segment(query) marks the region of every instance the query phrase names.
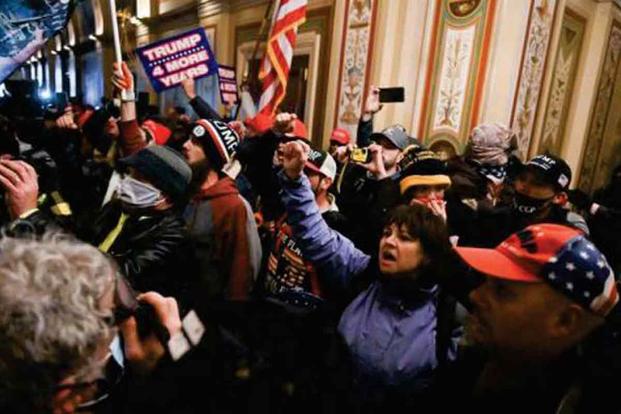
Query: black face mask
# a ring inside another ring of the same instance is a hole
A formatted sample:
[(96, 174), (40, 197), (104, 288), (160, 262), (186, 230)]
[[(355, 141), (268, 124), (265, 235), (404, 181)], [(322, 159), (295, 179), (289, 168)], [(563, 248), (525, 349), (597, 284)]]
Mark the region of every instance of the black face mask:
[(539, 199), (535, 198), (516, 192), (514, 196), (513, 207), (515, 211), (519, 214), (523, 216), (532, 216), (543, 210), (546, 206), (554, 197), (552, 197), (545, 199)]

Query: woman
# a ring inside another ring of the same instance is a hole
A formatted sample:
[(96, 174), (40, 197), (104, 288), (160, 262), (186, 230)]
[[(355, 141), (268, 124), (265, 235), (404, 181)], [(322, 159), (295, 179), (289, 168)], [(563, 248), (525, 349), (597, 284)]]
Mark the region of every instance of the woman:
[(440, 361), (454, 358), (458, 337), (449, 332), (446, 346), (439, 347), (439, 332), (443, 330), (438, 325), (438, 280), (449, 260), (451, 250), (444, 222), (429, 209), (420, 205), (398, 207), (390, 214), (380, 242), (377, 263), (355, 247), (351, 241), (328, 227), (319, 212), (308, 179), (302, 172), (308, 151), (299, 141), (285, 145), (283, 170), (280, 174), (283, 202), (286, 208), (293, 234), (305, 257), (316, 265), (326, 284), (336, 284), (349, 289), (355, 281), (370, 275), (373, 282), (348, 305), (341, 317), (338, 329), (352, 357), (356, 380), (365, 399), (382, 400), (393, 393), (411, 396), (418, 394), (427, 388)]

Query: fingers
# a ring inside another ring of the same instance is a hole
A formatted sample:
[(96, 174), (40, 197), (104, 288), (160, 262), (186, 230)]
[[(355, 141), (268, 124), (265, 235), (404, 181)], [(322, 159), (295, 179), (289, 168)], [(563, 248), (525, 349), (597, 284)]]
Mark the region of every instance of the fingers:
[(181, 330), (181, 321), (178, 306), (176, 300), (171, 297), (164, 297), (158, 293), (154, 292), (148, 292), (138, 296), (137, 300), (150, 304), (153, 308), (159, 321), (167, 328), (171, 336)]
[(22, 161), (6, 160), (1, 160), (0, 165), (1, 165), (7, 168), (7, 172), (12, 182), (17, 183), (30, 183), (33, 179), (36, 180), (36, 173), (34, 169), (28, 164)]

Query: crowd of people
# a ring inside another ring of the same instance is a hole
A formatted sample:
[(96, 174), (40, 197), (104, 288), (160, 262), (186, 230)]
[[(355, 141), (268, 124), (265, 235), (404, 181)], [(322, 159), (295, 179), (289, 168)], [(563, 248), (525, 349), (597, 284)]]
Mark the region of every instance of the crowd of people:
[(621, 252), (615, 240), (621, 225), (621, 166), (614, 171), (609, 185), (592, 196), (571, 188), (572, 170), (564, 160), (548, 152), (523, 161), (518, 156), (514, 132), (499, 123), (474, 127), (463, 155), (445, 159), (399, 125), (374, 126), (374, 115), (382, 109), (377, 88), (371, 86), (355, 136), (340, 128), (331, 132), (329, 151), (312, 145), (305, 126), (295, 113), (261, 114), (240, 121), (221, 115), (196, 93), (192, 78), (181, 83), (194, 113), (171, 107), (165, 114), (136, 104), (133, 76), (125, 64), (115, 66), (113, 81), (116, 99), (97, 109), (74, 100), (66, 108), (37, 108), (15, 83), (8, 85), (11, 96), (0, 104), (0, 184), (5, 204), (0, 215), (3, 233), (0, 243), (0, 411), (8, 413), (104, 413), (379, 412), (383, 410), (531, 412), (618, 412), (614, 381), (621, 368), (620, 317), (616, 274), (621, 270)]

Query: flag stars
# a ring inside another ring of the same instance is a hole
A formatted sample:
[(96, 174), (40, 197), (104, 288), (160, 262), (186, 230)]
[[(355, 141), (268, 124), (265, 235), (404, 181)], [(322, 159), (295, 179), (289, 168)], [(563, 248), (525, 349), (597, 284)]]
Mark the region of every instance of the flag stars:
[(589, 279), (594, 279), (595, 276), (593, 271), (589, 271), (587, 272), (586, 273), (586, 277)]
[(547, 261), (550, 263), (555, 263), (559, 260), (554, 256), (552, 257)]
[(590, 297), (590, 293), (587, 291), (584, 292), (584, 297), (587, 298), (589, 298)]
[(597, 266), (602, 269), (606, 266), (605, 262), (601, 259), (597, 261)]
[(568, 262), (565, 267), (568, 271), (572, 271), (576, 269), (575, 265), (571, 262)]
[(556, 278), (556, 274), (553, 272), (551, 272), (548, 274), (548, 278), (551, 280), (555, 280)]
[(579, 253), (579, 255), (582, 259), (587, 260), (589, 259), (589, 255), (584, 251), (583, 251)]
[(571, 291), (573, 291), (573, 283), (569, 282), (566, 283), (566, 288)]

